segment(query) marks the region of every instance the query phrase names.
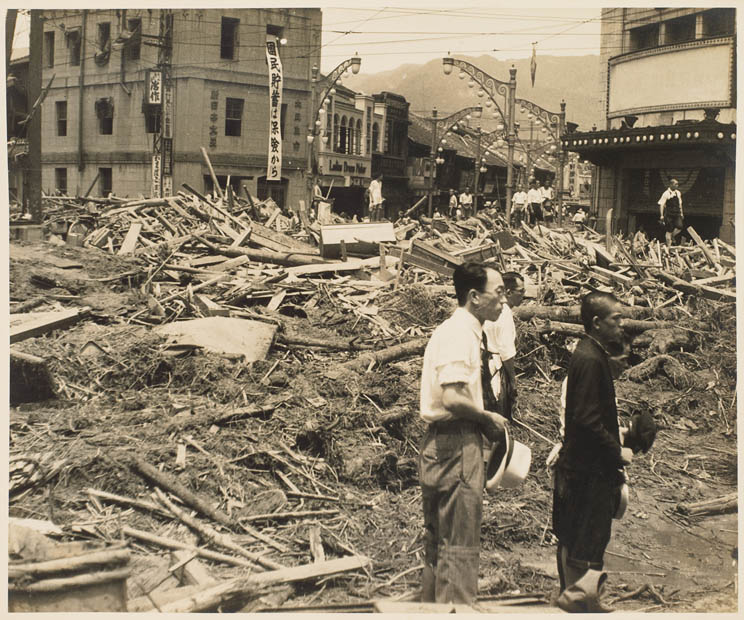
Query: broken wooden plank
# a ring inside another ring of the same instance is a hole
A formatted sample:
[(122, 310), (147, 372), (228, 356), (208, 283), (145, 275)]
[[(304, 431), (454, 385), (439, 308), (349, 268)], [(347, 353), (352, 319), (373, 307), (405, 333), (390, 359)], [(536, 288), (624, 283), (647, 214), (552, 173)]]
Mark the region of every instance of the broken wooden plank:
[(142, 227), (142, 223), (133, 221), (117, 254), (118, 255), (124, 255), (131, 254), (135, 249)]
[(241, 232), (237, 238), (235, 238), (230, 246), (232, 248), (237, 248), (243, 245), (250, 239), (252, 228), (249, 227)]
[(697, 502), (682, 502), (677, 505), (678, 512), (688, 515), (702, 515), (717, 514), (737, 511), (738, 494), (734, 492), (721, 497)]
[(206, 295), (202, 294), (198, 294), (194, 296), (194, 303), (204, 316), (209, 317), (213, 317), (217, 316), (222, 317), (228, 317), (230, 312), (228, 309), (214, 301)]
[(206, 589), (197, 594), (188, 597), (182, 600), (167, 604), (161, 607), (160, 613), (185, 613), (203, 611), (211, 609), (235, 596), (252, 594), (267, 586), (305, 580), (355, 570), (369, 566), (371, 562), (368, 558), (361, 556), (351, 556), (347, 557), (273, 571), (268, 571), (260, 574), (234, 578)]
[(697, 245), (702, 251), (709, 266), (715, 268), (717, 264), (713, 256), (699, 235), (692, 226), (688, 226), (687, 231), (690, 236)]
[(331, 263), (325, 262), (321, 264), (311, 264), (292, 267), (288, 267), (285, 271), (289, 274), (296, 276), (336, 272), (341, 271), (355, 271), (360, 269), (364, 266), (362, 259), (352, 258), (346, 261), (332, 262)]
[(728, 302), (732, 303), (736, 303), (736, 292), (704, 285), (699, 285), (688, 282), (664, 271), (661, 271), (656, 274), (659, 279), (676, 289), (688, 294), (700, 296), (711, 300)]
[(590, 268), (592, 272), (604, 275), (610, 279), (625, 285), (631, 286), (634, 282), (634, 278), (624, 275), (618, 272), (607, 269), (595, 265)]
[(81, 308), (61, 311), (21, 314), (15, 314), (10, 316), (10, 344), (14, 343), (72, 325), (90, 313), (90, 307), (86, 306)]

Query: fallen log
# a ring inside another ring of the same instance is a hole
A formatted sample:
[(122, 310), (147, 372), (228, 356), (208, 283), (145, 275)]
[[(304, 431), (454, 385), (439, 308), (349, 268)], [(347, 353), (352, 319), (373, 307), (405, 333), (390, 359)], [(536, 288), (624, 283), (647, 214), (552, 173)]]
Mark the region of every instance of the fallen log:
[(220, 254), (233, 258), (241, 256), (245, 256), (254, 261), (275, 264), (285, 266), (304, 266), (310, 264), (324, 264), (329, 262), (319, 256), (295, 252), (286, 252), (282, 253), (268, 250), (259, 250), (247, 248), (235, 248), (228, 246), (218, 246), (209, 242), (201, 236), (194, 235), (195, 238), (214, 252)]
[(668, 377), (674, 387), (678, 389), (685, 389), (689, 388), (704, 389), (707, 384), (707, 379), (699, 376), (694, 372), (689, 371), (683, 367), (681, 363), (669, 355), (658, 355), (644, 361), (640, 364), (632, 367), (626, 371), (626, 375), (629, 380), (636, 382), (643, 382), (656, 375), (662, 372)]
[(633, 344), (642, 347), (647, 346), (650, 353), (659, 353), (664, 354), (670, 351), (679, 349), (690, 350), (693, 345), (690, 332), (686, 330), (677, 328), (653, 328), (645, 332), (634, 339)]
[(738, 494), (734, 492), (718, 498), (696, 502), (682, 502), (677, 505), (676, 509), (683, 514), (691, 516), (700, 515), (711, 515), (737, 511), (737, 498)]
[(8, 576), (9, 580), (31, 577), (37, 578), (63, 572), (84, 571), (95, 566), (125, 564), (129, 561), (129, 551), (124, 549), (110, 550), (98, 551), (82, 555), (41, 562), (8, 565)]
[(364, 353), (355, 359), (340, 366), (345, 370), (349, 370), (359, 372), (363, 371), (372, 364), (382, 364), (406, 357), (423, 353), (429, 338), (427, 337), (422, 337), (378, 351)]
[[(190, 491), (171, 475), (160, 471), (148, 463), (136, 457), (132, 457), (131, 464), (135, 471), (150, 481), (177, 496), (188, 505), (217, 522), (231, 529), (236, 522), (225, 513), (215, 508), (210, 504)], [(287, 547), (277, 542), (246, 524), (241, 526), (251, 535), (283, 553), (289, 552)]]
[[(623, 319), (622, 328), (628, 334), (640, 334), (649, 330), (668, 330), (674, 327), (675, 323), (668, 321), (650, 321), (630, 319)], [(586, 334), (583, 326), (577, 323), (563, 322), (548, 320), (537, 328), (539, 333), (556, 333), (578, 337), (582, 337)], [(689, 339), (689, 332), (682, 330), (674, 330), (684, 333), (688, 341)], [(643, 346), (650, 344), (651, 340), (649, 339)]]
[(234, 598), (251, 596), (271, 585), (304, 580), (362, 568), (370, 564), (370, 559), (360, 556), (351, 556), (343, 558), (267, 572), (247, 577), (238, 577), (207, 588), (198, 593), (162, 606), (161, 613), (186, 613), (204, 611), (211, 609)]
[(9, 383), (10, 401), (11, 405), (28, 402), (36, 402), (52, 398), (55, 394), (54, 382), (45, 359), (36, 356), (11, 349), (10, 354), (10, 378)]
[(24, 302), (21, 302), (13, 306), (10, 310), (10, 314), (24, 313), (28, 311), (45, 303), (46, 299), (43, 297), (36, 297), (31, 299)]

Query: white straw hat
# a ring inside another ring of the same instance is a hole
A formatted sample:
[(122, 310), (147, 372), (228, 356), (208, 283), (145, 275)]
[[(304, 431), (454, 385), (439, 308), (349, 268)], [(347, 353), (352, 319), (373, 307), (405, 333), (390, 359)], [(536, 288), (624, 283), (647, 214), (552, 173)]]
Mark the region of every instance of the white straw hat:
[(499, 487), (504, 488), (515, 488), (521, 485), (527, 476), (531, 462), (531, 451), (529, 447), (511, 438), (507, 429), (505, 427), (502, 441), (495, 442), (488, 460), (486, 476), (486, 489), (492, 491)]

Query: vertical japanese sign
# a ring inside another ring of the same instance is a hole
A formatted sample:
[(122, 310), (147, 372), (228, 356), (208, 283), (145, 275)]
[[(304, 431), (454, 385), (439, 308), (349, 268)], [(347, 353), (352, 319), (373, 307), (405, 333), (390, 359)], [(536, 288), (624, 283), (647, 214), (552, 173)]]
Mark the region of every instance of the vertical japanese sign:
[(146, 95), (147, 99), (146, 103), (151, 105), (155, 104), (158, 105), (162, 104), (162, 90), (163, 76), (161, 71), (146, 71), (146, 77), (147, 93)]
[(281, 181), (282, 152), (282, 139), (280, 126), (282, 95), (282, 67), (278, 52), (277, 39), (273, 36), (267, 36), (266, 53), (269, 70), (270, 121), (269, 130), (269, 143), (266, 181)]
[(162, 177), (161, 157), (160, 153), (155, 153), (152, 158), (152, 197), (161, 197)]

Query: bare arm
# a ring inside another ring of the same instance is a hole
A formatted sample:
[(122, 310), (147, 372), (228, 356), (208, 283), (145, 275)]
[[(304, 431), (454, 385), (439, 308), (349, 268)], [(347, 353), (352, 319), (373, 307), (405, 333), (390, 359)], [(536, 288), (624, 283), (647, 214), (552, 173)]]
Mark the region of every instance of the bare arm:
[(482, 409), (475, 405), (466, 384), (461, 383), (443, 385), (442, 403), (447, 411), (457, 418), (474, 422), (480, 425), (485, 435), (490, 439), (497, 436), (504, 429), (506, 420), (499, 414)]

